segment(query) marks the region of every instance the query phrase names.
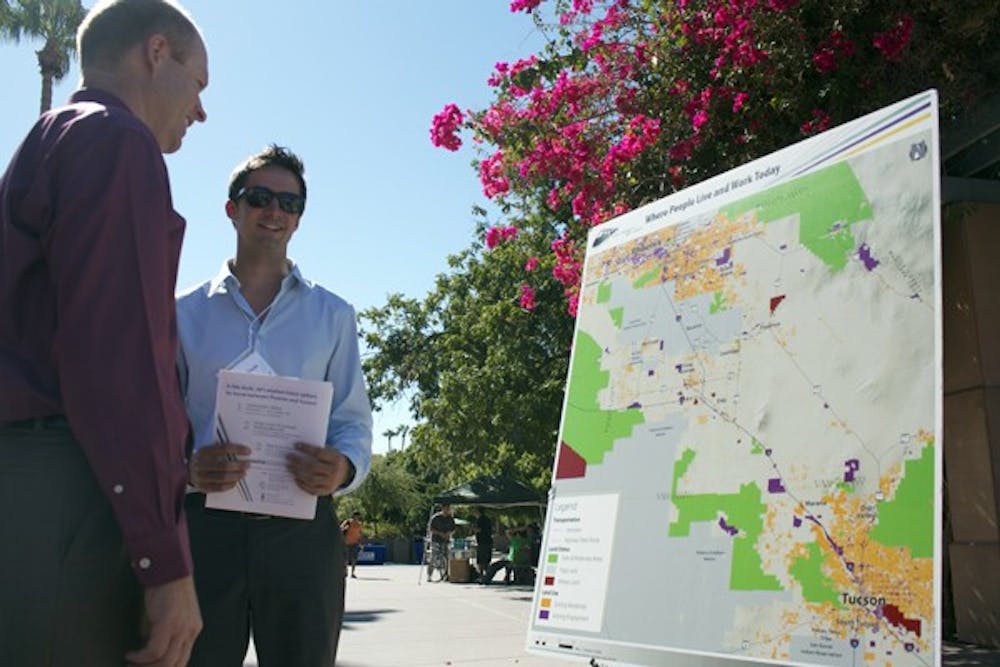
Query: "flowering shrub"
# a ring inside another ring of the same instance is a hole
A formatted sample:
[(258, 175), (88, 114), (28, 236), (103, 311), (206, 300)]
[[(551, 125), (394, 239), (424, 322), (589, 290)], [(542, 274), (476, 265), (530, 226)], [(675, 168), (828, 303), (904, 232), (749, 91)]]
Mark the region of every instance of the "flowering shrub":
[[(570, 313), (576, 313), (584, 236), (590, 227), (691, 184), (924, 89), (935, 86), (942, 92), (942, 117), (1000, 89), (1000, 57), (994, 45), (1000, 36), (1000, 5), (992, 0), (928, 4), (923, 10), (904, 0), (837, 0), (829, 3), (771, 0), (513, 0), (510, 11), (535, 14), (536, 23), (551, 33), (547, 49), (512, 63), (497, 63), (487, 82), (494, 90), (494, 101), (485, 109), (462, 112), (452, 103), (433, 119), (432, 143), (454, 151), (460, 146), (459, 131), (470, 132), (481, 152), (478, 169), (485, 196), (522, 215), (512, 226), (487, 230), (486, 248), (516, 240), (516, 227), (546, 215), (560, 232), (551, 247), (555, 257), (551, 277), (562, 285)], [(521, 285), (521, 304), (534, 303), (534, 293), (525, 290), (543, 276), (512, 276), (512, 291)]]

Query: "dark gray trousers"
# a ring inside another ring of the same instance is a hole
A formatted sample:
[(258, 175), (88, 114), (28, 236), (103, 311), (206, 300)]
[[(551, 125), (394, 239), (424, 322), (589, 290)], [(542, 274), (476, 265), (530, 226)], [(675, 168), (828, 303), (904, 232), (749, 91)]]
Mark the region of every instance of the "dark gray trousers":
[(128, 564), (118, 524), (92, 473), (80, 447), (67, 427), (0, 427), (0, 505), (5, 511), (0, 526), (0, 664), (22, 667), (101, 666), (124, 664), (124, 654), (141, 646), (138, 633), (143, 594)]
[(204, 494), (191, 493), (186, 504), (198, 598), (205, 627), (196, 641), (190, 663), (191, 667), (241, 667), (252, 631), (260, 667), (329, 667), (334, 665), (344, 609), (344, 546), (338, 522), (329, 498), (319, 498), (316, 518), (311, 521), (281, 518), (260, 519), (234, 512), (204, 509)]

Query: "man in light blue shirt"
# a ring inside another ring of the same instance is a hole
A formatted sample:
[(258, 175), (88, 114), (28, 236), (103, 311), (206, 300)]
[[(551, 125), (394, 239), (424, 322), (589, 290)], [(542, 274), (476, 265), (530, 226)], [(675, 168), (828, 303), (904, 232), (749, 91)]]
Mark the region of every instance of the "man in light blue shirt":
[[(354, 308), (344, 300), (305, 278), (287, 255), (287, 247), (305, 209), (306, 193), (302, 162), (290, 150), (272, 145), (239, 166), (232, 176), (225, 210), (237, 233), (236, 258), (226, 261), (216, 277), (178, 297), (179, 373), (194, 436), (194, 452), (189, 463), (190, 484), (195, 490), (186, 500), (195, 570), (195, 581), (205, 626), (192, 652), (191, 665), (242, 666), (252, 628), (260, 667), (334, 665), (344, 606), (343, 545), (338, 521), (331, 507), (331, 496), (357, 489), (369, 471), (373, 420), (361, 368)], [(316, 517), (310, 521), (206, 509), (204, 493), (230, 490), (247, 474), (249, 447), (217, 442), (213, 424), (217, 375), (222, 368), (258, 366), (277, 375), (332, 382), (334, 393), (325, 443), (298, 443), (288, 458), (288, 468), (300, 489), (318, 497)]]

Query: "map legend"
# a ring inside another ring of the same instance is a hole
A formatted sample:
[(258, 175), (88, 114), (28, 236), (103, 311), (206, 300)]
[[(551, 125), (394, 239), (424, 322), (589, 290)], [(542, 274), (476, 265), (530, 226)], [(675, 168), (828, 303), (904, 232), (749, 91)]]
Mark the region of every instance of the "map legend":
[(559, 498), (552, 503), (545, 558), (545, 574), (537, 599), (538, 608), (534, 616), (544, 627), (597, 632), (601, 629), (618, 505), (618, 494), (602, 494)]

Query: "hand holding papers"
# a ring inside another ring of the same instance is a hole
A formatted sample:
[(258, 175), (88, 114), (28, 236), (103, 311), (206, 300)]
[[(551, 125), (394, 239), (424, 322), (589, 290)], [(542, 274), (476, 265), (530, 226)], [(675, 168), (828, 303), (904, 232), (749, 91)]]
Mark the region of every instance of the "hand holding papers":
[(219, 374), (216, 401), (216, 426), (219, 443), (238, 443), (250, 448), (248, 473), (234, 489), (219, 493), (208, 493), (205, 507), (309, 519), (315, 516), (316, 497), (298, 487), (288, 468), (287, 458), (298, 442), (321, 445), (325, 442), (333, 391), (332, 385), (327, 382), (306, 380), (222, 370)]

